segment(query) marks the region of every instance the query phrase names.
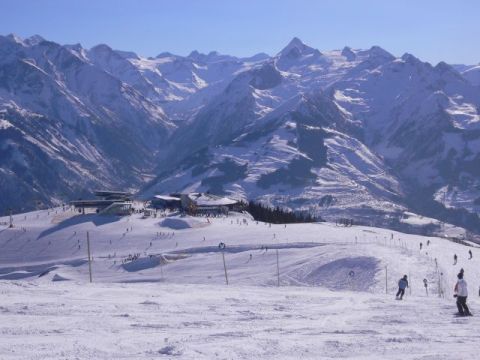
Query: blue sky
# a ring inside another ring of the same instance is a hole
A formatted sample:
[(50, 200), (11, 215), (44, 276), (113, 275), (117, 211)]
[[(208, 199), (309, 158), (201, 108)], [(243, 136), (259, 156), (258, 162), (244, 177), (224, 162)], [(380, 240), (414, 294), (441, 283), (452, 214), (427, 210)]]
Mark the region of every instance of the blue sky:
[(474, 0), (315, 0), (155, 0), (28, 0), (0, 0), (0, 34), (14, 33), (22, 37), (38, 34), (50, 40), (65, 44), (81, 43), (85, 48), (100, 43), (105, 43), (116, 49), (131, 50), (146, 56), (153, 56), (164, 51), (185, 55), (195, 49), (202, 52), (213, 50), (234, 55), (245, 56), (260, 52), (275, 54), (296, 35), (310, 46), (323, 50), (337, 49), (347, 45), (356, 48), (368, 48), (373, 45), (378, 45), (399, 56), (406, 52), (410, 52), (423, 60), (435, 63), (442, 60), (452, 63), (476, 64), (480, 62), (480, 0)]

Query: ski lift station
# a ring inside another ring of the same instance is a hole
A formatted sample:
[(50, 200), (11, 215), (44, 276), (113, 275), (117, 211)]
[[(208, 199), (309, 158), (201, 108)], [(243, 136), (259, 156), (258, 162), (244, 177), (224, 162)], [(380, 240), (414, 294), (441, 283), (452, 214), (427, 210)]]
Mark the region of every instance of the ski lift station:
[(97, 198), (95, 199), (70, 201), (70, 203), (78, 212), (83, 214), (88, 213), (96, 213), (104, 215), (128, 215), (132, 212), (133, 208), (132, 194), (127, 192), (113, 191), (106, 191), (102, 190), (100, 191), (95, 191), (94, 194)]
[[(157, 209), (187, 212), (191, 214), (202, 214), (206, 213), (225, 214), (233, 210), (241, 210), (242, 204), (238, 201), (227, 197), (215, 195), (208, 193), (198, 193), (161, 195), (155, 195), (145, 207), (143, 210), (145, 216), (152, 216), (152, 209)], [(74, 206), (75, 210), (82, 214), (91, 213), (96, 213), (100, 215), (130, 215), (134, 210), (134, 202), (131, 194), (127, 192), (113, 191), (94, 191), (96, 198), (92, 199), (70, 201), (70, 204)]]
[(227, 213), (231, 210), (237, 210), (241, 206), (239, 201), (226, 197), (215, 195), (208, 193), (189, 193), (186, 194), (156, 195), (151, 202), (151, 206), (158, 209), (174, 209), (197, 213)]

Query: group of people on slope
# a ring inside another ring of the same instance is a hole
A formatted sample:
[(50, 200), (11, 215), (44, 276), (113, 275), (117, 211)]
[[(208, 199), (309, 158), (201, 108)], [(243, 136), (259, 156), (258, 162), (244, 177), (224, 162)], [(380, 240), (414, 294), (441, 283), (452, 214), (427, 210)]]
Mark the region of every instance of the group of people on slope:
[[(457, 254), (454, 254), (454, 258), (453, 256), (454, 261), (453, 265), (456, 265), (458, 260), (458, 258)], [(473, 256), (473, 254), (471, 250), (468, 251), (469, 257), (469, 258), (467, 259), (472, 260)]]
[[(467, 305), (467, 300), (468, 294), (467, 283), (464, 278), (464, 272), (463, 267), (457, 276), (457, 281), (454, 288), (454, 296), (456, 299), (456, 303), (458, 311), (457, 315), (460, 316), (472, 316), (472, 315)], [(398, 291), (396, 295), (396, 300), (402, 300), (406, 289), (409, 285), (407, 275), (405, 275), (398, 281)]]

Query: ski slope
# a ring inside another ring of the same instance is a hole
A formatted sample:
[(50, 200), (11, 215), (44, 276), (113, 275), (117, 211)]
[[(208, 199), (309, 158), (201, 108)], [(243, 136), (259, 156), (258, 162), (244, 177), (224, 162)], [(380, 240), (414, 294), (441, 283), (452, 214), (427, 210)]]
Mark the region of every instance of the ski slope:
[[(247, 213), (218, 218), (170, 216), (144, 219), (140, 213), (120, 218), (77, 214), (69, 209), (56, 208), (14, 216), (14, 229), (0, 225), (0, 359), (142, 359), (165, 358), (206, 359), (296, 358), (319, 359), (344, 358), (367, 359), (475, 359), (480, 327), (477, 318), (454, 318), (456, 308), (452, 297), (456, 274), (463, 267), (469, 287), (469, 304), (474, 315), (479, 306), (478, 295), (480, 280), (478, 276), (480, 250), (476, 244), (468, 247), (446, 239), (405, 234), (372, 227), (338, 227), (330, 223), (271, 225), (254, 221)], [(397, 281), (404, 274), (409, 275), (411, 285), (403, 302), (393, 300)], [(91, 245), (93, 283), (89, 284), (86, 236), (88, 230)], [(220, 241), (226, 244), (224, 253), (229, 285), (225, 286), (225, 276)], [(423, 286), (423, 278), (428, 280), (428, 297)], [(453, 265), (453, 254), (458, 254), (458, 264)], [(129, 262), (128, 256), (137, 254), (138, 259)], [(469, 248), (474, 259), (468, 260)], [(8, 218), (0, 218), (0, 223), (6, 223)]]

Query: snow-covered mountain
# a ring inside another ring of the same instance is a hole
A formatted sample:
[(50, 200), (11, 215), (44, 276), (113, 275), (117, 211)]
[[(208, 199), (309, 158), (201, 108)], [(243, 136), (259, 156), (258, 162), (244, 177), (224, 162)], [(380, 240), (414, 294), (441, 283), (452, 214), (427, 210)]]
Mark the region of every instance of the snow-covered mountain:
[(430, 65), (409, 54), (397, 57), (376, 46), (363, 51), (346, 47), (341, 50), (319, 51), (295, 38), (276, 55), (258, 54), (249, 58), (239, 58), (214, 52), (203, 54), (194, 51), (186, 57), (166, 53), (150, 58), (100, 45), (85, 50), (81, 45), (59, 45), (36, 36), (25, 40), (11, 35), (0, 38), (0, 181), (9, 194), (0, 200), (0, 208), (33, 207), (33, 199), (47, 203), (80, 196), (95, 186), (136, 189), (143, 188), (141, 195), (146, 198), (155, 193), (192, 190), (219, 192), (297, 209), (314, 211), (328, 218), (344, 213), (358, 217), (389, 213), (396, 214), (409, 209), (480, 230), (480, 221), (475, 213), (480, 212), (480, 89), (475, 79), (476, 66)]
[[(321, 53), (295, 38), (274, 57), (240, 74), (218, 95), (199, 111), (189, 125), (180, 129), (170, 142), (165, 159), (161, 163), (165, 170), (145, 192), (196, 190), (230, 193), (292, 208), (314, 210), (327, 218), (347, 209), (349, 214), (388, 212), (397, 212), (409, 207), (434, 216), (461, 218), (467, 216), (439, 206), (439, 191), (461, 191), (468, 194), (461, 203), (448, 202), (447, 207), (460, 207), (478, 212), (479, 185), (478, 174), (480, 167), (480, 119), (479, 115), (480, 91), (445, 62), (432, 67), (407, 53), (398, 59), (379, 47), (363, 50), (345, 49)], [(478, 218), (465, 220), (478, 228)]]
[(81, 195), (93, 186), (124, 187), (135, 189), (143, 180), (144, 174), (150, 171), (160, 144), (165, 140), (175, 127), (168, 119), (161, 107), (151, 101), (136, 89), (95, 65), (86, 58), (86, 51), (79, 46), (66, 47), (36, 37), (24, 40), (11, 36), (0, 37), (0, 181), (3, 193), (0, 202), (0, 208), (30, 208), (40, 202), (48, 204), (54, 201), (64, 201)]

